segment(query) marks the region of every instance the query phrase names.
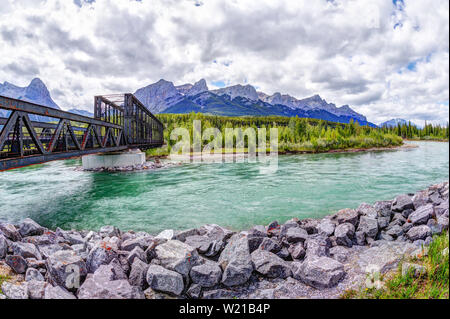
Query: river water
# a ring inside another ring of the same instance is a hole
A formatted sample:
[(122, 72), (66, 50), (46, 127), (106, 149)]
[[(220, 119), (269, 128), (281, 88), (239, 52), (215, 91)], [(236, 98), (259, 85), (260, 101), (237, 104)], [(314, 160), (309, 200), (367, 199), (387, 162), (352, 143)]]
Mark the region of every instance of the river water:
[(277, 172), (268, 172), (260, 169), (263, 164), (255, 163), (186, 164), (156, 171), (124, 173), (94, 173), (74, 170), (81, 164), (80, 160), (58, 161), (0, 173), (0, 221), (16, 222), (29, 217), (50, 228), (77, 229), (90, 229), (95, 230), (104, 225), (114, 225), (123, 230), (147, 231), (154, 234), (164, 229), (184, 229), (212, 223), (239, 230), (258, 224), (267, 224), (275, 219), (282, 223), (291, 218), (321, 217), (346, 207), (356, 208), (360, 203), (391, 199), (398, 194), (418, 191), (432, 184), (449, 179), (449, 143), (431, 142), (410, 142), (420, 147), (411, 149), (358, 153), (287, 155), (279, 156)]

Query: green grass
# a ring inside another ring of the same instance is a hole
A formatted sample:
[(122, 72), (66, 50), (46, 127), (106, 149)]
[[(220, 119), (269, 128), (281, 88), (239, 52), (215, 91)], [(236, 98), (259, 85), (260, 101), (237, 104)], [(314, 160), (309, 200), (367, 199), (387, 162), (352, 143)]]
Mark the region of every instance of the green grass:
[(449, 247), (449, 241), (448, 232), (445, 233), (435, 237), (428, 249), (428, 253), (423, 256), (419, 255), (418, 257), (410, 258), (406, 261), (421, 265), (426, 268), (426, 273), (417, 277), (414, 276), (414, 270), (410, 269), (406, 274), (402, 275), (402, 264), (400, 264), (398, 270), (393, 273), (387, 274), (383, 279), (384, 287), (380, 289), (372, 288), (362, 288), (358, 290), (347, 290), (340, 297), (344, 299), (449, 299), (449, 260), (448, 253), (444, 255), (443, 250)]
[(9, 276), (5, 275), (0, 275), (0, 294), (2, 294), (3, 293), (1, 287), (4, 281), (9, 280), (10, 278)]

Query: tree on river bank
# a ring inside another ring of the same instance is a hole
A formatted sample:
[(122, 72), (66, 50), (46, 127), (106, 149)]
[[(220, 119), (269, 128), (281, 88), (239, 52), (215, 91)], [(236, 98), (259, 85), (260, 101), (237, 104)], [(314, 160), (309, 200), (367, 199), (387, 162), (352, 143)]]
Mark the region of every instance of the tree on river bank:
[(400, 123), (396, 126), (392, 127), (383, 127), (382, 130), (385, 133), (389, 133), (397, 135), (403, 138), (411, 139), (424, 140), (449, 140), (449, 123), (447, 122), (446, 126), (428, 124), (425, 121), (425, 125), (423, 128), (419, 128), (409, 122), (402, 125)]
[[(201, 121), (202, 134), (207, 128), (216, 128), (222, 133), (222, 145), (225, 145), (226, 128), (240, 128), (244, 131), (248, 128), (261, 129), (266, 128), (266, 144), (268, 148), (270, 141), (270, 128), (278, 127), (278, 151), (283, 152), (324, 152), (332, 150), (348, 149), (398, 146), (402, 144), (402, 138), (392, 132), (386, 132), (380, 129), (367, 126), (362, 126), (352, 121), (348, 124), (338, 123), (315, 119), (306, 118), (274, 116), (260, 117), (235, 117), (215, 116), (198, 113), (188, 114), (158, 114), (157, 116), (165, 125), (164, 136), (167, 146), (166, 150), (149, 150), (150, 155), (164, 155), (170, 152), (170, 149), (179, 141), (170, 139), (170, 134), (174, 128), (185, 128), (189, 130), (192, 144), (194, 132), (193, 121), (197, 120)], [(203, 140), (202, 147), (212, 141), (214, 137), (212, 136)], [(244, 136), (244, 148), (248, 147), (248, 136)]]

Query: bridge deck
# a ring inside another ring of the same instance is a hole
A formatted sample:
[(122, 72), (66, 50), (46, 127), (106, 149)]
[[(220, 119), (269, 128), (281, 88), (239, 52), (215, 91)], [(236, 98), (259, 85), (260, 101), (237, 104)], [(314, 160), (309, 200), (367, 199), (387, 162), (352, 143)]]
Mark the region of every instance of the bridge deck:
[(94, 118), (79, 115), (16, 99), (0, 96), (0, 110), (6, 110), (7, 117), (0, 117), (0, 171), (54, 160), (65, 159), (90, 154), (124, 150), (130, 148), (139, 148), (144, 149), (161, 146), (163, 142), (163, 124), (132, 94), (115, 95), (113, 100), (110, 96), (95, 96), (95, 107)]

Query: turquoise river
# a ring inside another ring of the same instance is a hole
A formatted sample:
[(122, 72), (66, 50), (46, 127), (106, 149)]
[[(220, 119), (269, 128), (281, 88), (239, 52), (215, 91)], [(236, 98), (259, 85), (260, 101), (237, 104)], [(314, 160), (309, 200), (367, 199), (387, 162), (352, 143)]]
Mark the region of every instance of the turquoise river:
[(388, 200), (399, 194), (415, 192), (432, 184), (448, 180), (449, 174), (449, 144), (437, 142), (410, 142), (420, 147), (400, 150), (356, 153), (340, 153), (279, 156), (278, 171), (269, 173), (260, 170), (261, 163), (237, 163), (189, 164), (153, 171), (122, 173), (95, 173), (76, 170), (81, 160), (59, 161), (0, 173), (0, 221), (16, 222), (29, 217), (50, 228), (77, 229), (97, 229), (103, 225), (115, 225), (124, 230), (146, 231), (154, 234), (164, 229), (185, 229), (209, 223), (213, 223), (234, 229), (243, 229), (256, 224), (267, 224), (275, 219), (282, 223), (291, 218), (321, 217), (346, 207), (355, 208), (362, 202), (372, 203), (378, 200)]

